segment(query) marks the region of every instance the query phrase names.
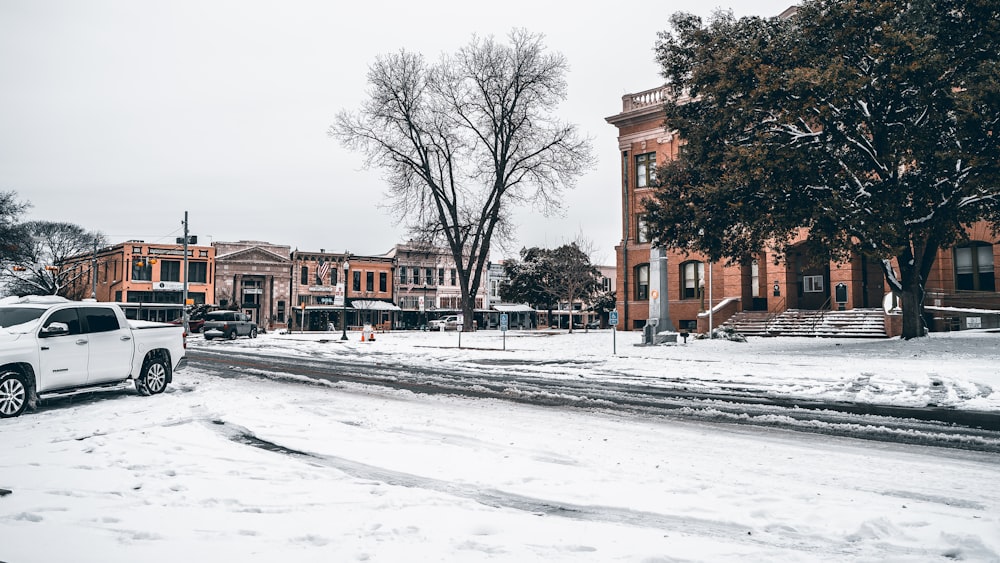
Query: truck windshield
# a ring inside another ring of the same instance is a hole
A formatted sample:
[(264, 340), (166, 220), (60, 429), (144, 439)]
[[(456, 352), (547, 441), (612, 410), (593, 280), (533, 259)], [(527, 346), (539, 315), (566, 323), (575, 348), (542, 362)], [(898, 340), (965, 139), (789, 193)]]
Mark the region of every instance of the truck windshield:
[(37, 320), (46, 310), (39, 308), (17, 307), (0, 307), (0, 328), (7, 328), (32, 321)]

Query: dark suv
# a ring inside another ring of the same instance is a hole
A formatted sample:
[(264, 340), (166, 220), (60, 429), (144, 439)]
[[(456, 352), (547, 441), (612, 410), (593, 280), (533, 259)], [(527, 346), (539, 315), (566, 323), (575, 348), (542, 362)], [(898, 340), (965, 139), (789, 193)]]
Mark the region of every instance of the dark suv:
[(241, 336), (246, 336), (256, 339), (258, 332), (257, 326), (249, 320), (249, 316), (243, 313), (235, 311), (214, 311), (206, 314), (203, 327), (204, 339), (209, 340), (216, 338), (226, 338), (231, 340)]

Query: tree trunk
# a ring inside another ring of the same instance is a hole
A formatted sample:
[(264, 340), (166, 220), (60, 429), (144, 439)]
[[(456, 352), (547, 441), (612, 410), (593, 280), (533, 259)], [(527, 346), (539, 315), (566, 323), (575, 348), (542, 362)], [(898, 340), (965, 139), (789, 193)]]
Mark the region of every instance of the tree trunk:
[(902, 339), (909, 339), (926, 336), (925, 326), (923, 316), (923, 288), (917, 279), (903, 280), (903, 290), (900, 295), (902, 311)]

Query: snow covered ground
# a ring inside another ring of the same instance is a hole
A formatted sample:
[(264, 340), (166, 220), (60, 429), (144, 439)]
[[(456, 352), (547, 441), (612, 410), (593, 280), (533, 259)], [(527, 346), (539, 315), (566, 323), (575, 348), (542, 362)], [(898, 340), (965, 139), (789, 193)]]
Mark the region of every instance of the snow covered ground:
[[(0, 421), (0, 487), (14, 491), (0, 498), (0, 561), (383, 561), (1000, 561), (1000, 458), (994, 454), (856, 440), (778, 430), (626, 415), (595, 409), (540, 407), (502, 401), (416, 394), (351, 384), (305, 384), (270, 375), (223, 378), (193, 368), (179, 373), (166, 394), (144, 399), (129, 391), (53, 403), (19, 418)], [(637, 333), (618, 333), (612, 355), (612, 333), (508, 333), (505, 351), (499, 332), (463, 333), (443, 333), (387, 333), (368, 343), (335, 340), (340, 334), (270, 335), (231, 342), (192, 340), (190, 347), (316, 357), (335, 356), (370, 362), (448, 365), (492, 359), (569, 378), (644, 381), (683, 378), (706, 388), (736, 383), (790, 396), (856, 399), (905, 405), (944, 404), (979, 410), (1000, 410), (1000, 333), (968, 332), (937, 335), (915, 342), (887, 340), (755, 339), (746, 344), (690, 340), (687, 345), (636, 348)]]

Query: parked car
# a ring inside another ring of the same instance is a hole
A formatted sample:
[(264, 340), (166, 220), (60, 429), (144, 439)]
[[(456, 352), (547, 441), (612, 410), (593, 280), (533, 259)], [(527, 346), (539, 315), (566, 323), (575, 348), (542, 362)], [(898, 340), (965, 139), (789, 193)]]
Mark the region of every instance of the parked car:
[(239, 336), (247, 336), (251, 338), (256, 338), (258, 334), (258, 327), (250, 320), (248, 315), (236, 311), (227, 310), (223, 311), (215, 311), (207, 313), (202, 329), (206, 340), (217, 338), (235, 339)]
[(91, 301), (78, 302), (52, 296), (0, 299), (0, 418), (16, 417), (46, 398), (117, 387), (131, 379), (140, 395), (161, 394), (171, 381), (173, 372), (186, 365), (186, 342), (183, 328), (169, 323), (129, 320), (116, 304)]
[(429, 330), (456, 330), (462, 325), (457, 315), (450, 315), (442, 318), (429, 321), (428, 326)]
[[(188, 323), (189, 331), (192, 333), (198, 333), (202, 331), (205, 320), (204, 318), (198, 319), (189, 318)], [(183, 319), (182, 317), (169, 322), (172, 324), (179, 325), (183, 325)]]
[(597, 320), (593, 320), (587, 323), (586, 326), (587, 329), (597, 329), (601, 328), (601, 322), (598, 318)]

